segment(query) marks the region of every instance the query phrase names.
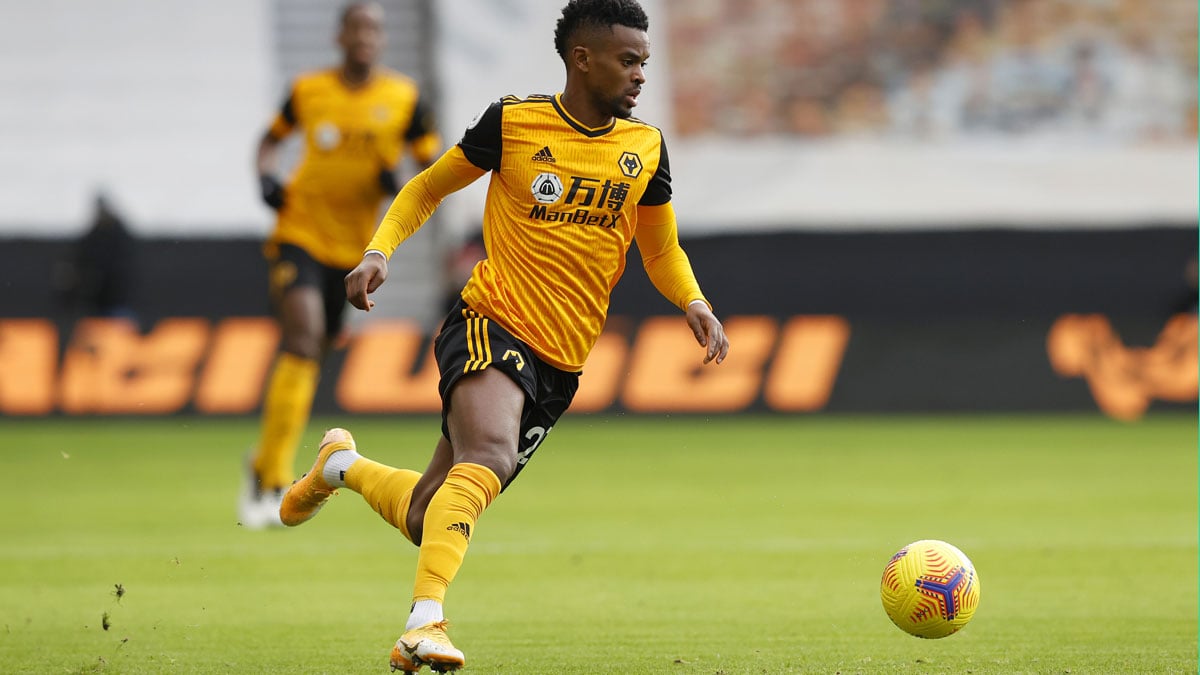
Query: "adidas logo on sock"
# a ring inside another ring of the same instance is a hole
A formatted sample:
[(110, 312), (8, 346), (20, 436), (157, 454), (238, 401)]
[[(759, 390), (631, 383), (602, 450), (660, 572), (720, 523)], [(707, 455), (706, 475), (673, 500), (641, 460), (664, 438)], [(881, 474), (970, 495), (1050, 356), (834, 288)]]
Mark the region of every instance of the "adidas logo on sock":
[(445, 529), (458, 532), (469, 540), (470, 538), (470, 524), (463, 522), (451, 524)]
[(532, 156), (532, 161), (537, 162), (542, 162), (555, 163), (556, 161), (547, 145)]

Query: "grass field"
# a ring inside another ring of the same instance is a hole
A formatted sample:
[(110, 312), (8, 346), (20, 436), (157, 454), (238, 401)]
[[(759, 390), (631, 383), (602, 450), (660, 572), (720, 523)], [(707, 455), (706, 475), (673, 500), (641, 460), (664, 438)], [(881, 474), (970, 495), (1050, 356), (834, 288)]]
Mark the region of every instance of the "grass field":
[[(687, 674), (796, 673), (1182, 673), (1197, 669), (1197, 418), (1163, 414), (1132, 425), (1093, 417), (851, 417), (626, 418), (567, 415), (516, 484), (485, 515), (447, 605), (453, 636), (475, 673)], [(0, 421), (6, 489), (0, 492), (0, 673), (382, 673), (407, 611), (416, 551), (351, 492), (340, 494), (315, 521), (291, 531), (250, 532), (237, 526), (234, 506), (243, 451), (255, 438), (254, 420), (173, 419)], [(895, 629), (881, 609), (877, 586), (891, 553), (921, 537), (950, 540), (972, 557), (981, 578), (981, 608), (965, 630), (944, 640), (920, 640)], [(306, 440), (310, 447), (326, 424), (351, 427), (364, 453), (393, 464), (422, 469), (438, 429), (435, 418), (394, 419), (316, 419)]]

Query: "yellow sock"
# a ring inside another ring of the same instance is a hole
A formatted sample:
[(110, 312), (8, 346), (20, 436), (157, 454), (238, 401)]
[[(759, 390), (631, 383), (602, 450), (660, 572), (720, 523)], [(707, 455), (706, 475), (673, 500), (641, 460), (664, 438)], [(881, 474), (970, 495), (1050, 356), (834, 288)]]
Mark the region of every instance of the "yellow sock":
[(460, 568), (477, 520), (490, 503), (498, 496), (502, 486), (497, 476), (485, 466), (469, 463), (458, 463), (451, 468), (443, 484), (433, 496), (425, 515), (423, 537), (418, 558), (413, 601), (432, 600), (442, 603), (448, 586)]
[(364, 499), (382, 518), (395, 527), (408, 539), (412, 541), (406, 522), (413, 489), (422, 474), (415, 471), (390, 467), (366, 458), (360, 458), (355, 461), (346, 472), (344, 480), (347, 487), (362, 495)]
[(307, 424), (319, 377), (319, 365), (317, 361), (282, 352), (277, 359), (269, 381), (263, 405), (260, 441), (254, 467), (264, 488), (286, 488), (294, 480), (294, 461), (297, 447)]

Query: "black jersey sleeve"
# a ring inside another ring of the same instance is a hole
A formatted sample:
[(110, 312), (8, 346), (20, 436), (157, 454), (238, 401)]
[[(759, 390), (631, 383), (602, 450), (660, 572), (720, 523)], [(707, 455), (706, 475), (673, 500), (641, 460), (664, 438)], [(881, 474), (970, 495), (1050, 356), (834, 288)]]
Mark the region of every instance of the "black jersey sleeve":
[(295, 111), (294, 94), (290, 93), (281, 107), (280, 114), (289, 124), (295, 124), (297, 120)]
[(499, 100), (490, 105), (473, 120), (466, 130), (459, 145), (470, 162), (482, 169), (490, 171), (499, 169), (500, 165), (502, 145), (501, 140), (501, 123), (503, 104)]
[(638, 205), (652, 206), (661, 205), (670, 202), (672, 193), (668, 154), (665, 142), (660, 136), (660, 156), (658, 165)]
[(404, 135), (404, 140), (410, 142), (418, 139), (436, 130), (436, 124), (430, 108), (423, 97), (418, 97), (414, 105), (410, 123)]
[[(276, 120), (268, 130), (267, 135), (277, 141), (283, 140), (283, 139), (297, 123), (297, 115), (295, 107), (295, 101), (296, 95), (294, 83), (288, 88), (286, 96), (279, 110)], [(281, 126), (279, 120), (282, 120), (283, 124)]]

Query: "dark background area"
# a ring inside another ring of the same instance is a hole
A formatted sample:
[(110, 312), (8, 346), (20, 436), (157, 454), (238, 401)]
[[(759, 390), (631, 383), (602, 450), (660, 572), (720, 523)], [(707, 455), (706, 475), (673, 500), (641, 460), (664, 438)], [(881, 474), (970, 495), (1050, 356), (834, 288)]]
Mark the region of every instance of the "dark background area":
[[(922, 323), (947, 318), (1003, 322), (1051, 318), (1065, 312), (1106, 313), (1115, 319), (1164, 318), (1176, 310), (1189, 291), (1185, 270), (1198, 251), (1196, 228), (1165, 226), (1105, 231), (1000, 229), (846, 234), (796, 232), (685, 238), (683, 243), (704, 289), (720, 314), (839, 314), (860, 319)], [(140, 317), (199, 316), (214, 317), (266, 314), (266, 268), (257, 239), (153, 239), (135, 239), (130, 304)], [(80, 310), (64, 305), (54, 285), (54, 269), (74, 254), (74, 241), (13, 239), (0, 242), (0, 317), (72, 316)], [(672, 307), (649, 285), (634, 247), (625, 276), (613, 292), (613, 315), (672, 314)]]

